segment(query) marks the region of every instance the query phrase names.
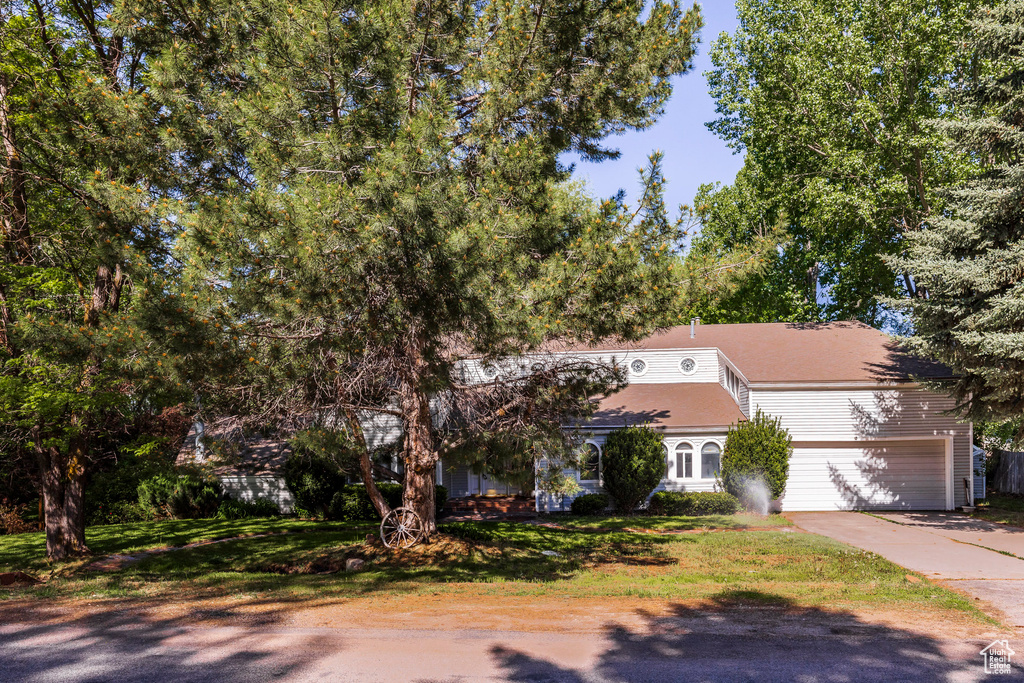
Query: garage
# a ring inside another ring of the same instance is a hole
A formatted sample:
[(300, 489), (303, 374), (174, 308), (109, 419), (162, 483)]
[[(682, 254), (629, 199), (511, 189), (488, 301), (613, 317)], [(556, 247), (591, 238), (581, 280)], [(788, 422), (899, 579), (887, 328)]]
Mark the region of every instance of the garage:
[(915, 440), (902, 441), (873, 441), (869, 444), (848, 442), (794, 443), (786, 491), (781, 500), (783, 511), (865, 510), (944, 510), (953, 507), (947, 502), (950, 493), (948, 468), (950, 448), (946, 440)]

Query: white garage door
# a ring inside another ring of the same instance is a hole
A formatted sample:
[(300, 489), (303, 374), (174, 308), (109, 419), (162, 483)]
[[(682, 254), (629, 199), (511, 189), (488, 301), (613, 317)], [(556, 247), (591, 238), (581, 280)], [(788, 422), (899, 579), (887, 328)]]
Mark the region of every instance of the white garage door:
[(814, 444), (810, 446), (794, 445), (786, 491), (781, 501), (785, 511), (859, 510), (940, 510), (946, 507), (946, 474), (944, 445), (940, 442), (875, 442), (871, 447), (843, 445)]

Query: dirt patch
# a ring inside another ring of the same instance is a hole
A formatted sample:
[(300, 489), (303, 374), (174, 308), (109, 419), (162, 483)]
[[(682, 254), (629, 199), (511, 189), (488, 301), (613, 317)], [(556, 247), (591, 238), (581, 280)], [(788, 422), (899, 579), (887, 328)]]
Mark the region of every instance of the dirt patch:
[(838, 633), (867, 635), (882, 628), (946, 639), (993, 638), (1005, 632), (966, 615), (953, 615), (949, 611), (922, 609), (876, 609), (806, 608), (746, 603), (741, 600), (666, 600), (647, 598), (590, 598), (472, 594), (472, 585), (457, 595), (414, 595), (321, 600), (312, 598), (295, 601), (228, 598), (151, 601), (104, 601), (72, 600), (54, 604), (26, 601), (0, 603), (0, 622), (30, 622), (67, 623), (83, 620), (104, 620), (114, 622), (129, 618), (172, 626), (268, 626), (292, 628), (476, 630), (493, 631), (564, 632), (569, 624), (575, 633), (601, 633), (624, 627), (635, 633), (678, 631), (745, 634), (762, 633), (808, 635)]
[(41, 583), (39, 579), (24, 572), (20, 571), (0, 573), (0, 586), (25, 585), (33, 585)]

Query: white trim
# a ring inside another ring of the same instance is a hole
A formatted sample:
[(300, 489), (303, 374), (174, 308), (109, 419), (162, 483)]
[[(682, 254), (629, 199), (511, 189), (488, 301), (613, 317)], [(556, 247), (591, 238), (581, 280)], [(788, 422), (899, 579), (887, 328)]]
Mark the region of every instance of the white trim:
[(919, 383), (911, 381), (896, 382), (848, 381), (823, 381), (819, 382), (753, 382), (748, 384), (749, 390), (832, 390), (855, 389), (917, 389), (922, 387)]
[[(946, 510), (953, 510), (955, 506), (954, 469), (954, 439), (951, 435), (944, 439), (945, 462), (946, 470)], [(973, 473), (973, 452), (971, 461)], [(973, 476), (970, 480), (973, 481)]]
[(969, 433), (968, 435), (970, 447), (970, 471), (969, 476), (971, 501), (965, 501), (965, 505), (974, 505), (976, 500), (975, 485), (975, 462), (974, 449), (975, 447), (973, 439), (974, 434), (973, 421), (968, 423), (969, 425)]

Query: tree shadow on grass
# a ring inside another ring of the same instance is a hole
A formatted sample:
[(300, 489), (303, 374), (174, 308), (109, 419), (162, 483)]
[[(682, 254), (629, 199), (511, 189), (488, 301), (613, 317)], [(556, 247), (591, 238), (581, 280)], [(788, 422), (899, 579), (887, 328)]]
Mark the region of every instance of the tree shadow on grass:
[[(979, 680), (984, 677), (980, 658), (972, 656), (985, 644), (952, 644), (915, 632), (869, 623), (848, 612), (799, 607), (785, 597), (756, 591), (730, 591), (719, 594), (709, 605), (696, 608), (676, 604), (668, 615), (640, 612), (644, 626), (635, 629), (611, 624), (606, 631), (605, 648), (587, 669), (576, 668), (506, 645), (493, 646), (490, 655), (506, 681), (581, 683), (599, 680), (603, 683), (633, 683), (661, 681), (768, 681), (835, 682)], [(950, 647), (959, 648), (960, 658), (951, 658)]]

